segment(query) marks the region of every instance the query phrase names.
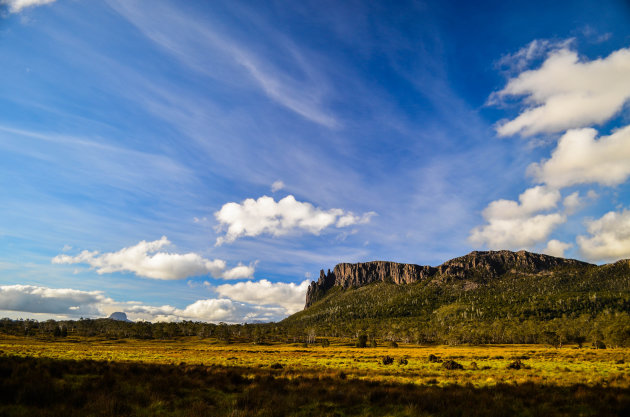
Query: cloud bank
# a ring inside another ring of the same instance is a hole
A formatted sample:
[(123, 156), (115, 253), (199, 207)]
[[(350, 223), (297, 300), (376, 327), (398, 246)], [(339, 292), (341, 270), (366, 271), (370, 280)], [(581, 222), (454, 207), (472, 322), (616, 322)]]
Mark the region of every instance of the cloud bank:
[[(97, 317), (105, 317), (115, 311), (124, 311), (133, 320), (162, 321), (177, 321), (186, 320), (210, 322), (222, 321), (232, 323), (263, 321), (277, 321), (287, 316), (289, 308), (293, 309), (296, 295), (304, 285), (278, 284), (250, 283), (254, 285), (245, 287), (250, 290), (265, 287), (268, 295), (280, 297), (284, 294), (288, 296), (280, 305), (257, 305), (225, 298), (200, 299), (183, 308), (178, 308), (169, 305), (151, 306), (136, 302), (119, 302), (107, 297), (100, 291), (84, 291), (72, 289), (59, 289), (28, 285), (12, 285), (0, 286), (0, 311), (11, 311), (29, 313), (41, 313), (58, 316), (60, 318)], [(257, 297), (250, 295), (241, 297), (254, 301)], [(225, 287), (224, 293), (235, 292)]]
[(210, 275), (216, 278), (230, 279), (251, 278), (254, 272), (254, 267), (241, 265), (231, 269), (227, 268), (225, 261), (219, 259), (209, 260), (195, 253), (178, 254), (159, 251), (172, 243), (164, 235), (161, 239), (149, 242), (141, 241), (137, 245), (121, 249), (120, 251), (100, 254), (96, 251), (91, 252), (86, 250), (82, 251), (79, 255), (73, 256), (62, 254), (55, 256), (51, 262), (55, 264), (88, 264), (100, 274), (119, 272), (131, 272), (141, 277), (164, 280), (172, 280), (181, 279), (193, 276)]
[(44, 313), (75, 316), (84, 315), (88, 316), (98, 314), (101, 312), (99, 305), (112, 302), (112, 300), (106, 297), (99, 291), (83, 291), (71, 289), (56, 289), (44, 287), (28, 285), (7, 285), (5, 286), (0, 286), (0, 310), (19, 311), (35, 313)]
[(251, 237), (266, 234), (274, 236), (281, 236), (296, 231), (305, 231), (316, 235), (331, 226), (341, 228), (357, 224), (367, 223), (375, 213), (371, 212), (359, 216), (341, 209), (334, 209), (326, 210), (318, 208), (307, 202), (300, 202), (290, 195), (276, 202), (272, 197), (264, 196), (257, 199), (247, 199), (240, 204), (233, 202), (223, 205), (221, 209), (214, 214), (219, 224), (219, 230), (226, 230), (226, 235), (217, 239), (216, 244), (220, 245), (225, 242), (232, 242), (241, 237), (246, 236)]

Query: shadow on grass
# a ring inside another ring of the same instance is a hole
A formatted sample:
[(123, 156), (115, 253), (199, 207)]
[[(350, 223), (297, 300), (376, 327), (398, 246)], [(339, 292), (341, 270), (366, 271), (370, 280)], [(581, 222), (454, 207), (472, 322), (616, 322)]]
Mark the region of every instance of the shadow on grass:
[(130, 362), (73, 361), (6, 356), (0, 358), (0, 416), (316, 416), (381, 416), (385, 415), (416, 416), (603, 416), (630, 415), (630, 389), (580, 385), (565, 387), (532, 384), (506, 385), (483, 388), (455, 385), (446, 387), (418, 386), (411, 384), (384, 384), (371, 381), (351, 379), (335, 373), (322, 374), (306, 369), (302, 372), (254, 368), (159, 365)]

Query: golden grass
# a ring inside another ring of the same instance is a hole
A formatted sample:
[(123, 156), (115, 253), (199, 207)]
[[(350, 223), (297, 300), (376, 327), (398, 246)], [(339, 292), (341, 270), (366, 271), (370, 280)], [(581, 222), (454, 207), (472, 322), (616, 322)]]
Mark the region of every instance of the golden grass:
[[(0, 355), (9, 355), (58, 359), (86, 359), (122, 362), (140, 362), (154, 364), (214, 365), (252, 369), (269, 368), (273, 363), (282, 365), (281, 372), (285, 378), (339, 376), (344, 374), (346, 378), (393, 383), (446, 386), (453, 384), (481, 387), (494, 386), (501, 383), (517, 384), (532, 383), (545, 385), (566, 386), (578, 384), (630, 388), (630, 349), (597, 349), (568, 346), (557, 349), (538, 345), (446, 346), (401, 345), (397, 348), (382, 347), (361, 349), (349, 346), (351, 340), (331, 340), (330, 347), (311, 346), (306, 348), (298, 344), (253, 345), (241, 343), (223, 344), (214, 340), (191, 338), (185, 338), (173, 341), (109, 340), (93, 338), (40, 339), (4, 336), (0, 336)], [(463, 365), (465, 370), (445, 370), (440, 363), (428, 362), (430, 353), (444, 360), (452, 359)], [(531, 369), (510, 370), (506, 366), (518, 358)], [(395, 359), (393, 365), (382, 365), (382, 358), (388, 354)], [(403, 366), (397, 362), (403, 357), (409, 363)], [(473, 370), (473, 362), (478, 366)]]

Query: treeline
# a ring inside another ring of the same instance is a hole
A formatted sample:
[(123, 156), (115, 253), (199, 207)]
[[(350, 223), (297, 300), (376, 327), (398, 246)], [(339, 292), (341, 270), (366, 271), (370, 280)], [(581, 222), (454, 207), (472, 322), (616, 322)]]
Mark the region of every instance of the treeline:
[(630, 346), (630, 315), (626, 313), (603, 313), (594, 317), (584, 315), (577, 318), (559, 318), (546, 321), (510, 319), (489, 321), (475, 320), (443, 321), (422, 321), (415, 318), (368, 319), (334, 323), (323, 323), (306, 327), (290, 323), (236, 324), (217, 324), (187, 321), (168, 323), (124, 322), (107, 319), (83, 319), (75, 321), (45, 321), (0, 319), (0, 333), (9, 335), (54, 338), (64, 338), (69, 336), (100, 337), (114, 340), (127, 338), (138, 339), (167, 340), (193, 336), (202, 339), (212, 339), (226, 343), (232, 342), (262, 344), (275, 342), (327, 345), (328, 338), (342, 338), (357, 340), (367, 336), (372, 346), (389, 345), (393, 342), (402, 343), (437, 344), (545, 344), (558, 347), (567, 344), (587, 345), (599, 348)]

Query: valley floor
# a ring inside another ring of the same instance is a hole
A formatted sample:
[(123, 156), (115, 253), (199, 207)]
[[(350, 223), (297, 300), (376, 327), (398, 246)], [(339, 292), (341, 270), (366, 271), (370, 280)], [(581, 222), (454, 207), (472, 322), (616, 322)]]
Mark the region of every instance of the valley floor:
[[(252, 345), (193, 338), (168, 341), (111, 340), (74, 338), (44, 339), (3, 336), (0, 341), (0, 416), (63, 415), (162, 415), (211, 416), (335, 415), (414, 415), (439, 416), (476, 415), (571, 416), (630, 415), (630, 349), (598, 349), (567, 346), (558, 349), (539, 345), (464, 346), (435, 346), (401, 345), (397, 347), (354, 348), (349, 340), (330, 340), (330, 346), (291, 344)], [(463, 369), (445, 369), (450, 360), (462, 365)], [(392, 364), (383, 364), (385, 356), (393, 359)]]

